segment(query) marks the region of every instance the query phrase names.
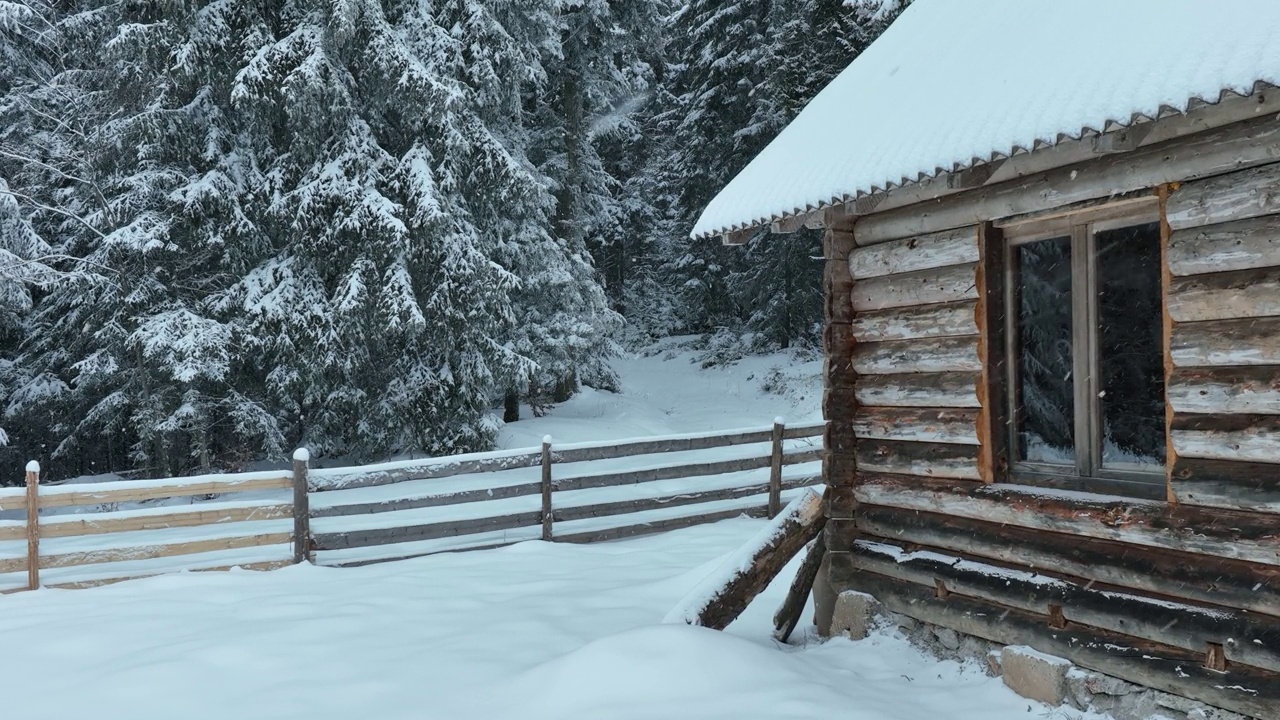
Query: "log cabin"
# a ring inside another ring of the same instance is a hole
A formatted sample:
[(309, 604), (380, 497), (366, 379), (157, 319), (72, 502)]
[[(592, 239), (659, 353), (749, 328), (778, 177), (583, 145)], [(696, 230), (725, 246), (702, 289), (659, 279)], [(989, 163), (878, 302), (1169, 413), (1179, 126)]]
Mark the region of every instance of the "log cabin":
[[(917, 0), (711, 202), (692, 235), (739, 245), (759, 232), (824, 228), (825, 479), (829, 489), (822, 575), (831, 592), (864, 591), (895, 613), (1002, 645), (1027, 645), (1088, 669), (1253, 718), (1280, 719), (1280, 89), (1280, 2), (1125, 2), (1026, 3), (1019, 0)], [(819, 627), (830, 620), (830, 601), (819, 604)]]

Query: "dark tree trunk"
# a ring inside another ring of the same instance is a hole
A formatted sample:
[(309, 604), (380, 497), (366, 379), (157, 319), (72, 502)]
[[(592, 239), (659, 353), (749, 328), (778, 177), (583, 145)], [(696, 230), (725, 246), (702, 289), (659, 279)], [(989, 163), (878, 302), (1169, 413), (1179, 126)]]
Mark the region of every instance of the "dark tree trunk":
[(504, 410), (503, 421), (508, 423), (520, 421), (520, 398), (519, 393), (513, 390), (508, 390), (504, 397)]

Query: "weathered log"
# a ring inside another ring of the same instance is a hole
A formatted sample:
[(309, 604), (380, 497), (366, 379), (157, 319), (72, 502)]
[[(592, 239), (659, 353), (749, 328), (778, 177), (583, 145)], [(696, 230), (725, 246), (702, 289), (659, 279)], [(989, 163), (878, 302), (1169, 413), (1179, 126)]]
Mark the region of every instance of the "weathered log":
[(798, 625), (819, 571), (826, 549), (824, 533), (819, 532), (810, 547), (801, 566), (798, 570), (786, 597), (774, 617), (774, 638), (780, 642), (786, 643)]
[(854, 369), (861, 375), (908, 373), (981, 372), (977, 336), (961, 336), (902, 341), (859, 343), (852, 356)]
[(1252, 219), (1178, 231), (1173, 233), (1170, 243), (1169, 266), (1173, 275), (1182, 276), (1280, 266), (1280, 215), (1269, 215)]
[(854, 283), (852, 295), (853, 308), (857, 312), (875, 311), (896, 308), (976, 299), (975, 272), (976, 262), (909, 273), (883, 276)]
[(1280, 464), (1177, 457), (1171, 472), (1171, 484), (1178, 503), (1250, 511), (1280, 513)]
[(882, 475), (860, 475), (854, 492), (859, 503), (931, 512), (1072, 535), (1079, 535), (1128, 543), (1280, 566), (1280, 528), (1272, 516), (1130, 499), (1111, 500), (1088, 494), (1011, 485), (983, 485), (925, 478)]
[(1256, 269), (1181, 277), (1172, 282), (1169, 289), (1168, 306), (1172, 319), (1177, 322), (1190, 322), (1280, 316), (1280, 268)]
[(1280, 366), (1262, 366), (1250, 368), (1199, 368), (1174, 370), (1168, 383), (1167, 396), (1174, 410), (1179, 413), (1260, 414), (1280, 414)]
[(890, 473), (928, 477), (981, 480), (977, 464), (978, 448), (973, 445), (873, 440), (858, 440), (857, 445), (857, 463), (860, 471), (874, 473)]
[(1178, 367), (1280, 365), (1280, 318), (1245, 319), (1196, 323), (1179, 323), (1174, 326), (1171, 345), (1173, 363)]
[(916, 373), (906, 374), (868, 376), (859, 378), (854, 394), (859, 404), (889, 407), (927, 407), (976, 408), (980, 407), (977, 391), (978, 373)]
[(971, 409), (893, 408), (864, 406), (859, 408), (853, 424), (853, 433), (857, 438), (903, 441), (951, 443), (978, 445), (977, 429), (978, 411)]
[(857, 511), (856, 528), (860, 536), (947, 550), (969, 557), (987, 558), (1027, 569), (1080, 578), (1086, 584), (1094, 582), (1165, 596), (1265, 613), (1280, 621), (1280, 567), (1221, 558), (1190, 555), (1184, 552), (1094, 538), (1078, 534), (1065, 534), (937, 513), (862, 504)]
[(1280, 127), (1270, 115), (1147, 147), (1131, 153), (1119, 153), (960, 193), (940, 200), (901, 207), (860, 218), (855, 229), (856, 243), (863, 246), (970, 225), (1001, 218), (1044, 210), (1102, 197), (1108, 197), (1169, 183), (1209, 177), (1240, 168), (1268, 164), (1280, 159)]
[(1206, 226), (1274, 214), (1280, 212), (1280, 194), (1275, 191), (1280, 185), (1280, 164), (1273, 163), (1185, 183), (1170, 196), (1166, 218), (1174, 230)]
[(920, 236), (853, 250), (849, 257), (850, 271), (857, 284), (870, 278), (950, 266), (975, 263), (978, 259), (977, 227), (971, 226), (929, 235)]
[(1277, 463), (1276, 472), (1280, 476), (1280, 415), (1218, 415), (1184, 414), (1175, 416), (1171, 434), (1176, 454), (1180, 457)]
[[(923, 621), (1006, 645), (1027, 645), (1039, 651), (1067, 659), (1080, 666), (1136, 683), (1255, 717), (1280, 717), (1280, 682), (1274, 674), (1235, 664), (1223, 673), (1202, 667), (1203, 655), (1077, 624), (1061, 630), (1049, 627), (1051, 618), (956, 595), (941, 600), (933, 589), (852, 568), (852, 555), (833, 554), (832, 573), (839, 589), (857, 589), (874, 595), (887, 609)], [(845, 567), (836, 567), (836, 560), (849, 559)]]
[(977, 335), (978, 331), (975, 319), (975, 301), (962, 301), (955, 303), (892, 309), (858, 314), (851, 324), (854, 339), (859, 342), (891, 341), (956, 336)]
[(1280, 620), (1220, 607), (1207, 608), (1124, 592), (1018, 568), (968, 560), (934, 551), (911, 553), (891, 543), (858, 541), (853, 548), (854, 564), (858, 569), (925, 586), (942, 586), (951, 593), (1047, 616), (1056, 610), (1060, 619), (1194, 652), (1203, 650), (1207, 643), (1224, 645), (1229, 660), (1280, 673)]
[(794, 500), (755, 537), (723, 562), (719, 568), (695, 587), (666, 617), (666, 622), (691, 624), (721, 630), (728, 626), (786, 565), (800, 551), (820, 532), (825, 516), (821, 497), (810, 489)]

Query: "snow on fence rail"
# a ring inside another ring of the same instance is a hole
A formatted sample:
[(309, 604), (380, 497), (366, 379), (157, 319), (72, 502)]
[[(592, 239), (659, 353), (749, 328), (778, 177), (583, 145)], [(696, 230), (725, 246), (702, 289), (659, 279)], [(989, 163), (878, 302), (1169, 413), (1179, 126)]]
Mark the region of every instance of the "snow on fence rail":
[[(715, 521), (743, 514), (771, 515), (803, 488), (820, 482), (822, 422), (786, 428), (779, 420), (771, 427), (599, 443), (553, 444), (548, 437), (541, 448), (483, 453), (340, 468), (311, 469), (306, 449), (295, 453), (293, 470), (41, 487), (38, 465), (28, 467), (27, 488), (0, 488), (0, 511), (25, 510), (26, 520), (0, 520), (0, 591), (46, 586), (78, 587), (173, 571), (224, 569), (233, 566), (268, 569), (306, 560), (329, 565), (357, 565), (447, 551), (499, 546), (532, 539), (577, 542), (610, 540)], [(134, 508), (143, 502), (192, 497), (191, 505)], [(46, 509), (93, 506), (97, 511), (60, 514), (40, 513)], [(194, 498), (217, 496), (201, 503)]]

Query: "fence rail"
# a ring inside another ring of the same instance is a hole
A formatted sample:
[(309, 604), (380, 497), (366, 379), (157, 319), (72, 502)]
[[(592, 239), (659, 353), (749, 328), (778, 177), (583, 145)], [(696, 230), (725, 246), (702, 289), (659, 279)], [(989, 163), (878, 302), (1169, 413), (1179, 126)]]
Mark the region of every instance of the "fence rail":
[[(563, 542), (596, 542), (668, 530), (745, 514), (772, 515), (797, 491), (821, 481), (821, 422), (789, 427), (779, 421), (770, 427), (598, 443), (555, 444), (549, 438), (538, 448), (395, 462), (348, 468), (311, 468), (307, 450), (296, 452), (292, 470), (114, 482), (98, 484), (40, 485), (38, 465), (31, 463), (25, 488), (0, 488), (0, 511), (23, 512), (26, 520), (0, 519), (0, 592), (45, 586), (78, 587), (179, 570), (214, 570), (237, 566), (263, 570), (306, 560), (329, 565), (359, 565), (447, 551), (493, 547), (538, 538)], [(145, 505), (191, 497), (188, 505)], [(93, 506), (94, 512), (57, 512)]]

